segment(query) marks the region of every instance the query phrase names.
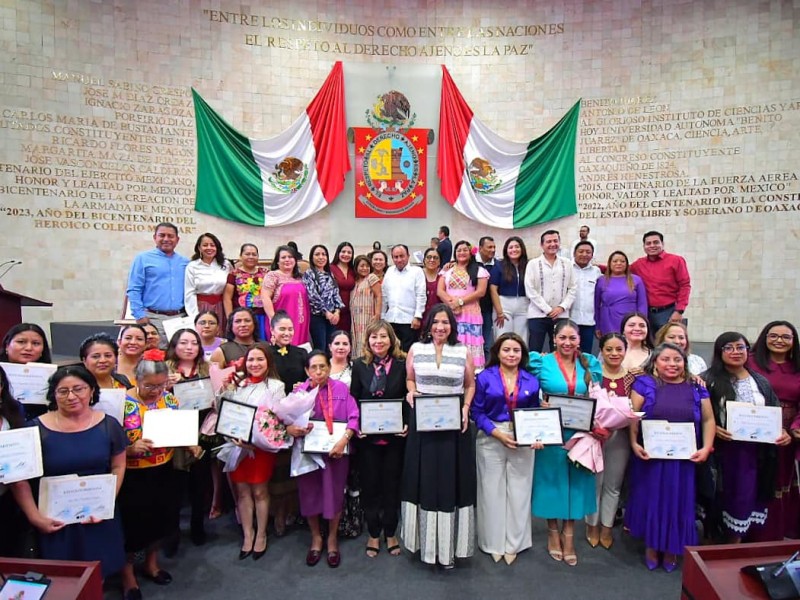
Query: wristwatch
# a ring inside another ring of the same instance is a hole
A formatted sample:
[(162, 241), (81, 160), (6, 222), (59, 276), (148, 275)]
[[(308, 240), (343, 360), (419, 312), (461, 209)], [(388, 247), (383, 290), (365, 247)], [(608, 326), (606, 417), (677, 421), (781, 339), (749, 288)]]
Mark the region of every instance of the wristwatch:
[(458, 305), (459, 307), (463, 307), (464, 306), (464, 302), (462, 298), (459, 298), (458, 301)]

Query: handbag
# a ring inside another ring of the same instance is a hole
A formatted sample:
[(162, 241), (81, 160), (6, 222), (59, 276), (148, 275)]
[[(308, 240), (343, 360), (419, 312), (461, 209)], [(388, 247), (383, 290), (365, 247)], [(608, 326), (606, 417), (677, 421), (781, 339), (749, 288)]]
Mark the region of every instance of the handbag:
[(345, 496), (342, 513), (339, 525), (338, 532), (339, 536), (347, 538), (358, 538), (363, 532), (364, 511), (361, 505), (360, 496), (360, 486), (358, 470), (355, 465), (355, 461), (351, 461), (347, 485), (344, 492)]

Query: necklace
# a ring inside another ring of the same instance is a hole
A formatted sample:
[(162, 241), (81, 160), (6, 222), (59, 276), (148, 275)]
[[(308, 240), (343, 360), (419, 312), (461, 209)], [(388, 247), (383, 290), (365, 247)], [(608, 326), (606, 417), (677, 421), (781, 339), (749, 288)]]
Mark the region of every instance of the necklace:
[(603, 377), (609, 380), (608, 387), (612, 390), (616, 390), (619, 386), (618, 381), (624, 378), (625, 374), (625, 371), (621, 369), (617, 374), (611, 374), (604, 368), (602, 372)]

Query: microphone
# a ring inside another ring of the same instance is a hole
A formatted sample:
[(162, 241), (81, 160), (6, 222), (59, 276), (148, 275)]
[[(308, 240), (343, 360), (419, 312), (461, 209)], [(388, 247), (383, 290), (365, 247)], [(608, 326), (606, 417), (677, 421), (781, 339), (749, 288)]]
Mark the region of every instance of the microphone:
[(0, 268), (6, 266), (5, 270), (0, 273), (0, 279), (6, 275), (11, 269), (18, 265), (22, 264), (22, 261), (18, 260), (10, 260), (4, 262), (0, 264)]

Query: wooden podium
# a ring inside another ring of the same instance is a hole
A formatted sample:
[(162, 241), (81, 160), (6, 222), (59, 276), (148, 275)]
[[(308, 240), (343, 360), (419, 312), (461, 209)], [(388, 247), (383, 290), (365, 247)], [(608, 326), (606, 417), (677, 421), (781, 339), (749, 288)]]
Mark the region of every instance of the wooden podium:
[(46, 600), (99, 600), (103, 598), (102, 583), (102, 576), (100, 562), (57, 561), (25, 559), (0, 558), (0, 572), (7, 576), (11, 574), (24, 574), (30, 571), (43, 574), (52, 582), (45, 596)]
[(750, 565), (786, 561), (795, 551), (800, 550), (800, 540), (760, 543), (701, 546), (687, 547), (684, 555), (681, 600), (692, 600), (770, 599), (760, 580), (740, 572), (741, 568)]
[(0, 339), (5, 336), (6, 332), (14, 326), (22, 322), (22, 306), (43, 307), (51, 307), (52, 303), (39, 300), (3, 289), (0, 285)]

